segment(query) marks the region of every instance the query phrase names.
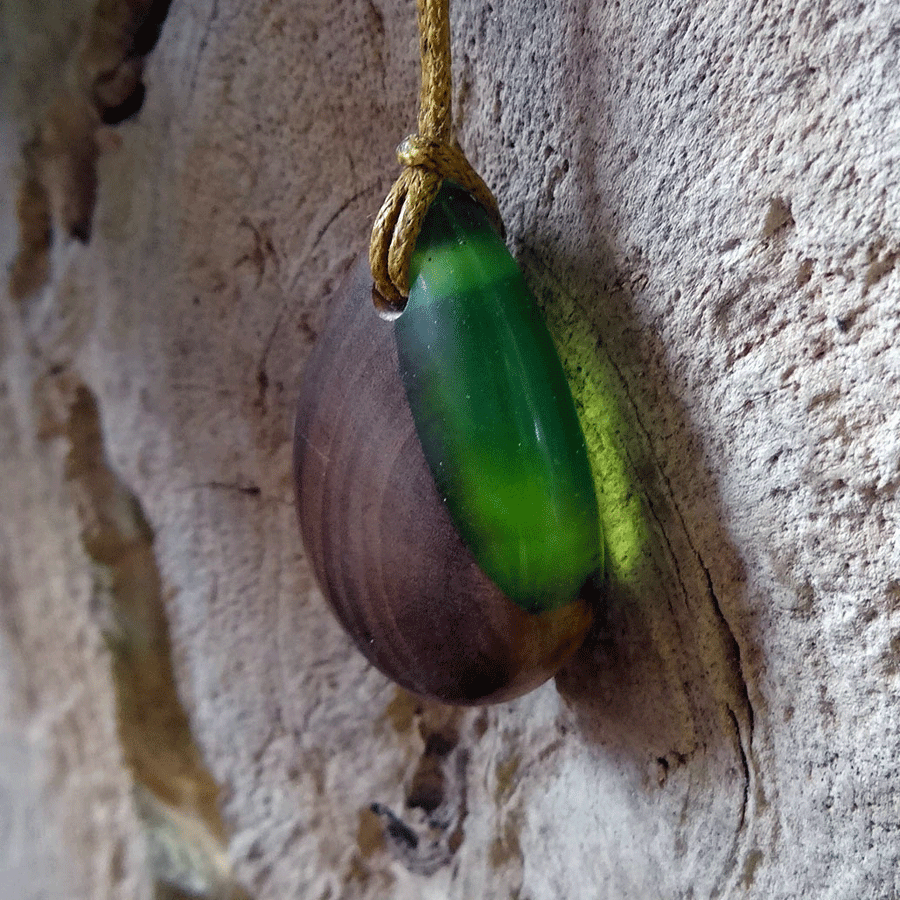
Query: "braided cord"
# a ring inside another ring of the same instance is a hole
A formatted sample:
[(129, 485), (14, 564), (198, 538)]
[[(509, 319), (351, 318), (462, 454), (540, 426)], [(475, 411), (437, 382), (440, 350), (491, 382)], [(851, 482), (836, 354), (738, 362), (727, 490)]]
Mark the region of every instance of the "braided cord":
[(449, 11), (449, 0), (417, 0), (422, 75), (417, 134), (406, 138), (397, 149), (397, 160), (404, 168), (388, 195), (374, 223), (369, 256), (374, 283), (373, 298), (380, 310), (396, 312), (402, 310), (408, 297), (410, 260), (428, 208), (435, 198), (444, 179), (452, 180), (468, 191), (484, 206), (493, 222), (502, 234), (503, 228), (495, 198), (452, 139), (452, 88)]

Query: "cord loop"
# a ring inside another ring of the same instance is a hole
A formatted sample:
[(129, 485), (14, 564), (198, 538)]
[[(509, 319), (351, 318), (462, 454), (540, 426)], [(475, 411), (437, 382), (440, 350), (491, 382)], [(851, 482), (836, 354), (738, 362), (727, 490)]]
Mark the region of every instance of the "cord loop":
[(374, 284), (373, 301), (382, 312), (401, 312), (408, 296), (410, 260), (428, 208), (435, 198), (444, 179), (451, 180), (469, 192), (483, 205), (501, 236), (504, 231), (496, 200), (455, 142), (451, 143), (452, 130), (449, 10), (449, 0), (417, 0), (422, 76), (418, 123), (419, 133), (407, 137), (397, 148), (397, 158), (403, 170), (388, 195), (374, 223), (369, 255)]

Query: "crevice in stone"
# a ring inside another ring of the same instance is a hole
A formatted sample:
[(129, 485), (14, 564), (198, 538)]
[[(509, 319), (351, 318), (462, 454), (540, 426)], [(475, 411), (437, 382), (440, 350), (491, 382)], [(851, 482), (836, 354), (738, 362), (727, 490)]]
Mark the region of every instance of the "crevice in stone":
[(743, 788), (738, 818), (729, 852), (719, 874), (716, 885), (710, 895), (716, 897), (727, 895), (730, 890), (740, 885), (743, 874), (746, 870), (748, 862), (754, 858), (755, 850), (747, 850), (748, 834), (750, 824), (751, 770), (749, 751), (746, 747), (738, 713), (728, 704), (727, 711), (741, 765), (741, 777)]
[[(690, 537), (684, 518), (671, 492), (667, 476), (662, 475), (668, 487), (673, 509), (679, 520), (689, 547), (695, 556), (698, 565), (704, 574), (709, 598), (716, 618), (720, 625), (720, 630), (727, 649), (727, 656), (733, 676), (733, 687), (745, 715), (747, 724), (746, 751), (739, 727), (738, 729), (738, 743), (743, 763), (747, 773), (747, 786), (749, 782), (750, 763), (753, 759), (753, 743), (755, 720), (755, 714), (746, 677), (742, 652), (734, 630), (724, 613), (714, 586), (710, 571)], [(730, 716), (738, 727), (737, 715), (729, 703), (727, 708)], [(746, 797), (744, 808), (746, 811)]]
[(744, 748), (740, 726), (736, 713), (729, 707), (728, 712), (734, 728), (736, 740), (741, 760), (743, 780), (743, 797), (740, 812), (737, 831), (740, 832), (744, 830), (747, 820), (750, 786), (750, 769), (747, 755)]
[[(745, 792), (742, 806), (740, 831), (744, 828), (747, 805), (747, 793), (749, 789), (750, 764), (753, 759), (753, 741), (755, 721), (755, 714), (745, 674), (742, 652), (734, 630), (724, 613), (714, 586), (710, 571), (692, 540), (683, 516), (674, 498), (668, 477), (661, 470), (661, 476), (665, 482), (672, 508), (680, 524), (689, 548), (693, 553), (706, 581), (707, 591), (726, 648), (725, 659), (729, 662), (732, 675), (732, 687), (735, 692), (746, 717), (747, 727), (746, 750), (736, 713), (730, 704), (726, 704), (728, 713), (735, 725), (737, 732), (737, 741), (745, 774)], [(655, 515), (668, 544), (668, 539), (662, 524)], [(670, 553), (674, 552), (670, 544)], [(682, 590), (686, 589), (682, 581)]]
[(795, 224), (789, 201), (780, 197), (772, 197), (770, 201), (760, 235), (763, 241), (767, 240), (777, 233)]
[[(723, 611), (713, 583), (711, 573), (691, 538), (685, 519), (675, 499), (670, 481), (660, 465), (656, 467), (665, 485), (667, 495), (687, 543), (696, 560), (697, 564), (703, 573), (713, 611), (722, 631), (723, 638), (727, 646), (727, 654), (734, 677), (734, 688), (745, 711), (748, 728), (748, 745), (751, 755), (755, 720), (755, 715), (744, 670), (743, 658), (739, 642), (731, 625)], [(684, 595), (687, 596), (687, 590), (682, 578), (676, 555), (663, 523), (656, 512), (653, 503), (649, 502), (649, 507), (671, 555), (677, 579)], [(640, 418), (635, 414), (638, 425), (649, 445), (650, 437)], [(626, 393), (633, 405), (632, 400), (623, 379)], [(734, 716), (734, 711), (728, 706), (729, 713)]]
[[(722, 627), (733, 665), (737, 691), (746, 709), (749, 728), (749, 739), (752, 745), (754, 713), (749, 696), (749, 691), (743, 669), (743, 662), (739, 644), (729, 622), (722, 611), (709, 570), (691, 538), (684, 517), (675, 500), (670, 480), (661, 466), (657, 464), (655, 468), (665, 487), (666, 496), (677, 519), (687, 543), (704, 575), (713, 610)], [(689, 594), (680, 567), (677, 553), (668, 534), (664, 523), (649, 492), (645, 491), (647, 506), (666, 548), (682, 596), (686, 604)], [(638, 413), (637, 406), (631, 394), (626, 380), (616, 364), (611, 360), (624, 392), (633, 411), (636, 423), (647, 446), (653, 446), (650, 434)]]
[[(736, 687), (740, 696), (747, 717), (748, 733), (748, 742), (752, 747), (755, 719), (754, 709), (750, 698), (748, 685), (744, 671), (744, 666), (741, 650), (735, 634), (728, 620), (722, 611), (721, 606), (713, 585), (711, 574), (697, 551), (692, 547), (697, 555), (698, 561), (705, 575), (709, 593), (717, 618), (721, 623), (735, 663)], [(730, 714), (735, 715), (733, 711), (729, 709)]]
[(234, 879), (227, 850), (227, 835), (217, 807), (219, 789), (194, 742), (188, 717), (180, 701), (172, 670), (172, 654), (161, 579), (153, 547), (154, 535), (138, 499), (119, 478), (106, 460), (97, 401), (88, 387), (65, 373), (56, 380), (64, 415), (60, 430), (70, 443), (64, 473), (74, 497), (83, 548), (93, 567), (93, 610), (109, 650), (116, 703), (115, 715), (123, 759), (133, 777), (135, 805), (144, 828), (151, 871), (158, 897), (186, 896), (208, 900), (249, 900), (249, 895)]
[(12, 297), (20, 300), (43, 288), (50, 277), (50, 254), (55, 231), (84, 243), (89, 242), (97, 193), (97, 161), (104, 147), (118, 145), (109, 138), (108, 126), (116, 125), (139, 113), (146, 93), (143, 77), (145, 59), (157, 42), (173, 0), (98, 0), (86, 28), (82, 45), (71, 63), (67, 85), (50, 105), (34, 136), (23, 149), (24, 173), (19, 189), (17, 207), (19, 230), (17, 251), (10, 267), (9, 290)]
[(468, 815), (468, 790), (467, 786), (469, 751), (461, 741), (462, 710), (428, 703), (424, 708), (418, 726), (424, 746), (405, 796), (406, 817), (401, 818), (383, 803), (373, 802), (368, 808), (382, 823), (384, 841), (392, 856), (410, 872), (428, 876), (451, 864), (465, 837), (465, 822)]

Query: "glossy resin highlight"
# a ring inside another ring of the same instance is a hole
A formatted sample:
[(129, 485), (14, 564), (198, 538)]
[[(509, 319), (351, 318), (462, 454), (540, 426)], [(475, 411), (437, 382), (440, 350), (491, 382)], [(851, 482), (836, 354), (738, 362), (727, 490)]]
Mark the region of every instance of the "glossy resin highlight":
[(596, 497), (583, 436), (564, 371), (540, 311), (513, 258), (489, 222), (483, 209), (463, 190), (446, 182), (428, 212), (411, 262), (409, 303), (394, 325), (401, 374), (421, 444), (439, 492), (456, 527), (481, 568), (511, 600), (530, 612), (555, 609), (575, 599), (587, 578), (602, 566), (602, 547)]

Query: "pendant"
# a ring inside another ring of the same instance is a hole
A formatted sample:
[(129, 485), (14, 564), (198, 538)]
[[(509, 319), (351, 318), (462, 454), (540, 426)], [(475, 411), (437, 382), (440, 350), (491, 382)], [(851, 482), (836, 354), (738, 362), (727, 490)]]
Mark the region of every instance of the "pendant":
[(294, 472), (298, 517), (306, 555), (329, 607), (361, 653), (376, 667), (407, 690), (451, 704), (470, 705), (505, 701), (532, 690), (554, 675), (580, 646), (592, 619), (590, 602), (582, 598), (545, 613), (531, 614), (509, 599), (480, 568), (454, 526), (425, 460), (399, 374), (393, 326), (379, 317), (371, 301), (372, 281), (367, 259), (362, 257), (331, 299), (332, 314), (307, 363), (298, 404), (294, 438)]
[(513, 260), (479, 207), (466, 193), (448, 184), (430, 209), (412, 261), (413, 282), (408, 306), (392, 325), (378, 315), (371, 301), (371, 272), (362, 258), (332, 299), (332, 317), (308, 359), (297, 411), (294, 440), (294, 470), (298, 515), (306, 553), (324, 597), (355, 644), (371, 663), (408, 690), (452, 704), (479, 704), (509, 700), (550, 679), (581, 645), (593, 615), (583, 584), (603, 563), (597, 506), (584, 440), (560, 361), (540, 313)]

